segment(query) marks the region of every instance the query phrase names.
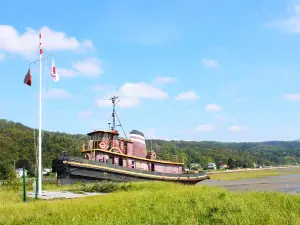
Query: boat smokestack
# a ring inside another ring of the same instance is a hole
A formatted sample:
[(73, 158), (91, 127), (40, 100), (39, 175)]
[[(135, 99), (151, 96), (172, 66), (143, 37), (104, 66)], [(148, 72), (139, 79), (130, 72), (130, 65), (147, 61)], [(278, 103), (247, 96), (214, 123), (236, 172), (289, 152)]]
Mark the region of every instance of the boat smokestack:
[(143, 133), (137, 130), (132, 130), (130, 133), (130, 138), (133, 142), (133, 148), (132, 155), (135, 156), (139, 157), (146, 158), (147, 154), (145, 138)]

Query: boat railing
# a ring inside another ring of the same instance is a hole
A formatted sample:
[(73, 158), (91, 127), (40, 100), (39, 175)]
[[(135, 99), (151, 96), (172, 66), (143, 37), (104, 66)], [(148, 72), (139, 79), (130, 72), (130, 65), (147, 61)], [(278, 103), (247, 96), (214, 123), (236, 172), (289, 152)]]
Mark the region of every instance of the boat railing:
[(191, 174), (177, 174), (165, 173), (149, 171), (139, 169), (129, 168), (121, 166), (114, 164), (101, 162), (88, 160), (77, 157), (71, 157), (70, 156), (69, 161), (87, 164), (103, 166), (127, 171), (139, 173), (155, 175), (173, 177), (188, 177), (205, 176), (206, 174), (206, 172), (202, 172)]

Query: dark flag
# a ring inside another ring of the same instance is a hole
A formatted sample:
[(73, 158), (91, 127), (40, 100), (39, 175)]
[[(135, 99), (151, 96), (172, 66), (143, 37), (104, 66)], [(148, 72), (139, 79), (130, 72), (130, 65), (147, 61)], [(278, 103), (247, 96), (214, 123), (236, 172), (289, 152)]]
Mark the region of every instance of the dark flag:
[(31, 86), (32, 82), (32, 78), (30, 70), (30, 68), (29, 68), (24, 80), (24, 83), (28, 85), (29, 86)]

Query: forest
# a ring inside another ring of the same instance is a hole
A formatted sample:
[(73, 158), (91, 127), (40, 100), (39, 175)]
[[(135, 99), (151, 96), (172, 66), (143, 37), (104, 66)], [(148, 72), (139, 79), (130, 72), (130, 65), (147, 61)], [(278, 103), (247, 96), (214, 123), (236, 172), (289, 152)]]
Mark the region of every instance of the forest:
[[(220, 164), (225, 163), (232, 168), (240, 167), (247, 168), (253, 167), (254, 164), (259, 165), (273, 166), (300, 163), (300, 141), (269, 141), (265, 142), (229, 143), (206, 141), (176, 141), (154, 140), (147, 140), (147, 148), (150, 152), (150, 145), (157, 154), (158, 159), (160, 159), (184, 162), (186, 167), (189, 167), (191, 163), (195, 163), (199, 164), (204, 168), (210, 162), (215, 162), (218, 168)], [(0, 180), (9, 164), (18, 167), (18, 163), (22, 160), (28, 160), (30, 171), (34, 172), (37, 145), (38, 135), (38, 130), (26, 126), (22, 124), (2, 119), (0, 121)], [(81, 149), (83, 144), (89, 139), (85, 134), (73, 134), (43, 131), (43, 140), (42, 144), (43, 148), (43, 168), (51, 168), (52, 159), (60, 155), (65, 151), (68, 155), (77, 156), (81, 156)]]

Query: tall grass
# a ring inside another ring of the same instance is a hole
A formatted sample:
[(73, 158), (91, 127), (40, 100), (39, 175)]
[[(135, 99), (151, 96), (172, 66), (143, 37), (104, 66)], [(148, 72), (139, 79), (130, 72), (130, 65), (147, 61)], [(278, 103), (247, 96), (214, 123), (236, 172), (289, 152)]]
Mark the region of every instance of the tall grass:
[(204, 186), (187, 186), (178, 184), (159, 182), (145, 182), (141, 183), (134, 183), (125, 191), (119, 191), (102, 196), (96, 196), (77, 199), (66, 200), (46, 201), (40, 200), (27, 203), (22, 203), (17, 195), (11, 191), (5, 193), (0, 191), (0, 224), (110, 224), (114, 225), (123, 224), (202, 224), (300, 224), (300, 196), (266, 192), (233, 193), (219, 188)]

